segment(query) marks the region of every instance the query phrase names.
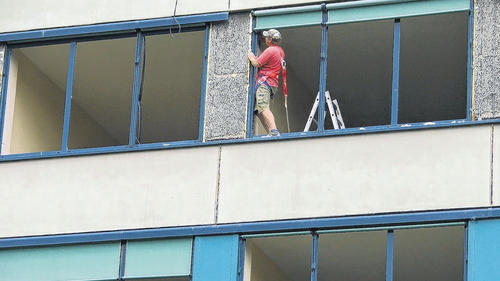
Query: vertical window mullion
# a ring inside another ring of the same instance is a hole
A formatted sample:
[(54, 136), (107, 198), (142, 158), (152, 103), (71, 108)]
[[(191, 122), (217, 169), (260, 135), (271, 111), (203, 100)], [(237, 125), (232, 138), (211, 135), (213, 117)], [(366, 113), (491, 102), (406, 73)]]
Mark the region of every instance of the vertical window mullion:
[[(254, 109), (255, 93), (256, 89), (255, 88), (255, 76), (256, 68), (250, 63), (249, 80), (248, 103), (246, 137), (249, 138), (253, 136)], [(251, 37), (251, 50), (255, 55), (257, 50), (258, 32), (255, 31), (256, 23), (256, 18), (252, 16), (252, 29), (253, 31)]]
[(238, 268), (238, 276), (237, 280), (239, 281), (243, 281), (244, 279), (244, 268), (245, 256), (246, 244), (246, 240), (240, 237), (239, 244), (239, 249)]
[(5, 118), (7, 94), (8, 80), (9, 73), (11, 52), (11, 48), (5, 46), (4, 57), (3, 74), (0, 95), (0, 151), (0, 156), (2, 152), (3, 135)]
[(313, 237), (312, 242), (312, 246), (311, 265), (311, 281), (317, 281), (317, 277), (318, 259), (319, 235), (314, 231), (312, 234)]
[(206, 91), (207, 77), (207, 71), (208, 73), (207, 64), (209, 47), (210, 33), (210, 24), (207, 24), (205, 29), (204, 46), (203, 66), (202, 75), (202, 82), (200, 100), (200, 105), (199, 126), (198, 141), (204, 141), (204, 126), (205, 104)]
[(137, 35), (136, 52), (134, 63), (134, 73), (133, 88), (132, 101), (129, 137), (129, 145), (136, 145), (138, 112), (139, 102), (140, 72), (141, 68), (142, 56), (141, 56), (143, 49), (143, 36), (141, 31), (138, 31)]
[(474, 16), (474, 0), (470, 0), (470, 7), (468, 21), (469, 19), (468, 26), (468, 31), (467, 58), (467, 97), (466, 120), (472, 120), (472, 83), (473, 85), (472, 76), (472, 64), (473, 42)]
[(119, 271), (119, 276), (118, 280), (124, 280), (125, 269), (126, 255), (127, 242), (128, 241), (124, 240), (122, 241), (121, 242), (120, 254)]
[(386, 281), (392, 281), (393, 279), (393, 263), (394, 257), (393, 259), (394, 249), (394, 231), (392, 230), (388, 230), (387, 233), (387, 244), (386, 265)]
[(327, 23), (328, 19), (328, 12), (326, 8), (326, 4), (323, 3), (322, 6), (322, 25), (321, 23), (322, 33), (321, 50), (320, 54), (321, 58), (320, 65), (320, 72), (319, 95), (319, 105), (317, 113), (318, 113), (318, 132), (324, 131), (325, 111), (325, 102), (326, 80), (327, 65), (328, 37), (328, 27)]
[(398, 108), (399, 86), (399, 72), (400, 50), (400, 19), (395, 19), (394, 24), (394, 36), (393, 41), (394, 39), (393, 48), (393, 63), (392, 92), (392, 96), (391, 117), (391, 125), (395, 125), (398, 124)]
[(465, 223), (464, 230), (464, 263), (463, 276), (463, 280), (466, 281), (467, 281), (468, 271), (468, 223)]
[(70, 125), (71, 109), (72, 97), (74, 74), (75, 62), (77, 42), (73, 41), (70, 46), (70, 52), (69, 56), (67, 77), (66, 90), (66, 94), (64, 114), (63, 128), (62, 137), (61, 151), (66, 152), (68, 151), (68, 142)]

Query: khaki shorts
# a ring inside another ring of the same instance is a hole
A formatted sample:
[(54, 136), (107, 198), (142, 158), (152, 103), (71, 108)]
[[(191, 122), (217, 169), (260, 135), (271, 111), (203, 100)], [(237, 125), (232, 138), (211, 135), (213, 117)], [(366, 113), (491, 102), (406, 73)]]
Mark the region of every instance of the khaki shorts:
[[(255, 103), (254, 112), (259, 114), (266, 110), (270, 109), (270, 101), (271, 99), (275, 92), (276, 94), (277, 88), (275, 87), (268, 87), (264, 84), (262, 84), (257, 88), (255, 96)], [(271, 92), (269, 88), (271, 88), (272, 92)]]

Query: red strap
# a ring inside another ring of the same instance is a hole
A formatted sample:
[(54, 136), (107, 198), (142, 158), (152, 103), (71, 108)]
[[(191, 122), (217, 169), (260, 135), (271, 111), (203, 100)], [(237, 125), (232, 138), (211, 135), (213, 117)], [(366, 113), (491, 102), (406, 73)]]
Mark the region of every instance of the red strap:
[(284, 96), (287, 97), (288, 95), (287, 90), (286, 73), (286, 63), (284, 59), (281, 60), (282, 66), (282, 74), (283, 90)]

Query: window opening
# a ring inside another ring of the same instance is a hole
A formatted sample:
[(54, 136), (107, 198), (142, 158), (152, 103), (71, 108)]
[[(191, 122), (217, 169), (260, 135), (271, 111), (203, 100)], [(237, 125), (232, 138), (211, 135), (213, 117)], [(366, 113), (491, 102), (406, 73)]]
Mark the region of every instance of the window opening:
[(346, 281), (381, 280), (385, 280), (386, 262), (386, 241), (387, 231), (370, 231), (368, 232), (355, 232), (328, 234), (324, 234), (320, 235), (319, 243), (318, 270), (318, 281), (341, 280)]
[[(331, 25), (329, 29), (327, 71), (327, 89), (333, 98), (338, 101), (344, 122), (346, 127), (359, 127), (391, 124), (392, 65), (393, 33), (393, 20), (378, 21)], [(325, 118), (325, 129), (334, 129), (329, 118)]]
[(199, 121), (204, 49), (204, 38), (205, 30), (169, 34), (144, 36), (145, 65), (142, 90), (140, 125), (138, 127), (141, 143), (163, 142), (185, 140), (194, 140), (198, 138), (199, 130)]
[(399, 230), (394, 230), (394, 281), (400, 281), (428, 280), (431, 281), (458, 281), (463, 280), (464, 260), (464, 226), (452, 226), (450, 227), (444, 227), (413, 229)]
[(64, 110), (66, 86), (66, 75), (68, 66), (69, 50), (69, 44), (52, 45), (18, 48), (13, 48), (11, 52), (6, 104), (2, 146), (2, 154), (12, 154), (53, 151), (60, 150), (61, 144), (64, 115)]
[(282, 236), (258, 238), (250, 238), (246, 240), (244, 275), (244, 281), (305, 281), (310, 280), (312, 241), (312, 235), (295, 235), (293, 236)]
[(467, 96), (467, 36), (468, 12), (456, 13), (406, 18), (401, 19), (400, 81), (399, 98), (399, 123), (425, 122), (430, 121), (461, 119), (466, 118)]
[(68, 144), (69, 149), (122, 145), (128, 144), (132, 90), (134, 75), (134, 64), (136, 41), (135, 37), (77, 43), (74, 73), (73, 94), (71, 109), (71, 117)]
[[(309, 27), (300, 27), (279, 29), (282, 36), (281, 46), (285, 53), (285, 58), (287, 65), (288, 107), (290, 132), (299, 132), (303, 131), (310, 113), (319, 89), (320, 56), (321, 42), (321, 26), (311, 26)], [(287, 124), (282, 83), (282, 75), (280, 75), (278, 92), (271, 101), (271, 111), (273, 112), (278, 130), (283, 133), (287, 133)], [(267, 134), (265, 130), (258, 118), (254, 118), (255, 135)], [(260, 38), (259, 43), (261, 52), (265, 49), (264, 39)], [(314, 121), (309, 131), (317, 130), (317, 125)]]

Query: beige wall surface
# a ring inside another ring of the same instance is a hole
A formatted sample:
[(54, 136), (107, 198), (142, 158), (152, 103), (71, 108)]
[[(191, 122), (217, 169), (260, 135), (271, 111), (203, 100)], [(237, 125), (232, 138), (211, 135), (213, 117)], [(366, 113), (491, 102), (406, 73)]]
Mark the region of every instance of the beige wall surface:
[(222, 223), (346, 215), (490, 206), (490, 140), (491, 126), (474, 126), (469, 127), (358, 135), (241, 145), (224, 146), (222, 151), (218, 222)]
[(0, 237), (7, 237), (82, 232), (188, 225), (210, 224), (214, 222), (214, 212), (216, 188), (216, 179), (219, 147), (115, 154), (1, 163), (0, 172), (2, 179), (0, 186)]
[[(11, 1), (7, 4), (5, 0), (0, 0), (0, 5), (9, 9), (0, 9), (0, 33), (60, 27), (94, 24), (166, 17), (174, 16), (174, 9), (177, 16), (227, 11), (237, 11), (261, 8), (271, 8), (283, 6), (321, 2), (308, 0), (259, 0), (255, 1), (239, 0), (213, 0), (209, 2), (198, 0), (170, 0), (166, 1), (156, 0), (137, 1), (127, 0), (109, 0), (105, 1), (93, 0), (81, 1), (59, 0), (49, 0), (39, 1), (23, 0)], [(174, 7), (177, 1), (177, 8)]]
[(494, 136), (492, 140), (493, 150), (493, 163), (492, 192), (492, 202), (494, 206), (500, 206), (500, 125), (493, 125)]
[(324, 2), (334, 2), (330, 1), (298, 0), (256, 0), (252, 1), (244, 0), (233, 0), (229, 2), (232, 11), (239, 10), (248, 10), (262, 8), (272, 8), (282, 6), (292, 5), (305, 4), (318, 4)]
[(177, 6), (176, 15), (196, 14), (223, 11), (227, 11), (228, 5), (228, 0), (212, 0), (208, 5), (206, 1), (196, 0), (167, 0), (169, 1), (155, 0), (136, 1), (130, 0), (109, 0), (105, 1), (93, 0), (81, 1), (59, 0), (48, 0), (40, 1), (24, 0), (10, 1), (0, 0), (0, 6), (9, 8), (0, 9), (0, 33), (18, 31), (91, 24), (166, 17), (170, 17), (174, 14), (175, 2), (177, 2)]

